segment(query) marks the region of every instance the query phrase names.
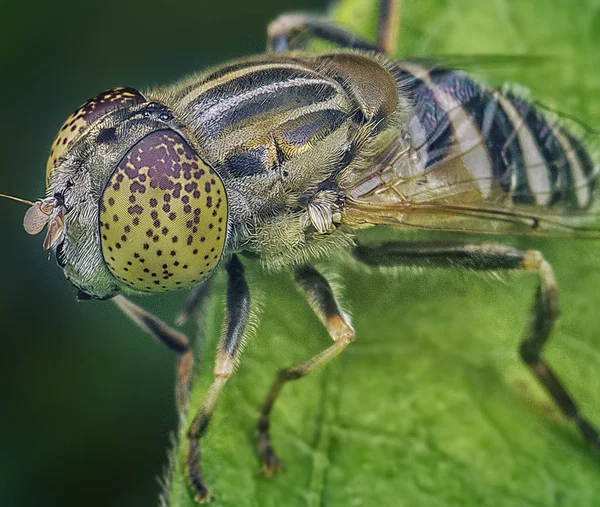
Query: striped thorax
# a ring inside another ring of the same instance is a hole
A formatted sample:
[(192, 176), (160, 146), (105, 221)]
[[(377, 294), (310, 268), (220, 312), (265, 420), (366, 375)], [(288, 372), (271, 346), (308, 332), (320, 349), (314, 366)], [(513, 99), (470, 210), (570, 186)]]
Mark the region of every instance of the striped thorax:
[(350, 237), (339, 229), (345, 196), (341, 186), (342, 174), (357, 163), (365, 152), (382, 153), (394, 141), (409, 105), (398, 91), (399, 83), (390, 63), (382, 57), (347, 52), (313, 57), (299, 54), (276, 55), (244, 60), (195, 76), (169, 87), (150, 91), (148, 95), (158, 102), (166, 103), (183, 122), (198, 148), (223, 179), (230, 202), (230, 229), (229, 252), (243, 248), (259, 254), (266, 265), (274, 267), (305, 262), (328, 251), (329, 246), (347, 244)]

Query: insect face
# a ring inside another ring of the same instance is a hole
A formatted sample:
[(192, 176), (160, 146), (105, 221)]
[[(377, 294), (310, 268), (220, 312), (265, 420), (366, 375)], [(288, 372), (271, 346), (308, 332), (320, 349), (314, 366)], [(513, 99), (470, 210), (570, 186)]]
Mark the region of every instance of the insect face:
[(217, 265), (223, 251), (226, 237), (227, 205), (224, 186), (218, 174), (202, 160), (178, 130), (177, 123), (169, 109), (155, 102), (149, 102), (136, 90), (119, 88), (100, 94), (86, 103), (67, 119), (53, 145), (47, 167), (48, 197), (31, 207), (24, 224), (29, 233), (38, 233), (48, 221), (49, 226), (44, 248), (56, 250), (58, 261), (70, 281), (86, 295), (104, 299), (123, 291), (155, 292), (190, 287), (207, 277)]

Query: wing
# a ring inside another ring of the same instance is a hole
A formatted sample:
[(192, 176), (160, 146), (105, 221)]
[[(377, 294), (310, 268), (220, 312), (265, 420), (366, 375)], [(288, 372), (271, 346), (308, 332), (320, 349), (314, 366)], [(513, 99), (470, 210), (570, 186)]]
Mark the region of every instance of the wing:
[(584, 225), (598, 215), (593, 192), (599, 169), (591, 154), (598, 145), (599, 134), (577, 121), (520, 98), (513, 94), (480, 85), (462, 72), (422, 66), (412, 61), (398, 62), (398, 72), (402, 74), (403, 91), (410, 99), (413, 109), (406, 139), (401, 140), (376, 164), (344, 175), (342, 179), (347, 198), (343, 222), (354, 227), (380, 224), (427, 229), (482, 233), (600, 239), (600, 228)]

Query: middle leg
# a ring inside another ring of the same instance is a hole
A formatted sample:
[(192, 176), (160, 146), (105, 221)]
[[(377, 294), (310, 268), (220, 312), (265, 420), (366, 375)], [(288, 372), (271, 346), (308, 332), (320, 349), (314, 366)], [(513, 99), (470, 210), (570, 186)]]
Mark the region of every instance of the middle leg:
[(188, 338), (183, 334), (167, 325), (159, 319), (120, 294), (119, 295), (113, 298), (113, 302), (119, 307), (122, 312), (145, 331), (158, 339), (168, 347), (178, 354), (176, 392), (176, 398), (177, 408), (180, 413), (187, 411), (189, 392), (193, 372), (194, 358), (193, 353), (190, 347)]
[(281, 463), (273, 447), (270, 434), (270, 416), (274, 405), (285, 383), (298, 379), (323, 366), (336, 357), (354, 340), (354, 330), (347, 315), (341, 309), (326, 279), (314, 267), (306, 266), (295, 270), (295, 280), (305, 293), (312, 308), (325, 326), (334, 344), (311, 358), (291, 367), (280, 370), (261, 408), (259, 420), (257, 426), (257, 449), (262, 462), (262, 471), (265, 476), (270, 477), (281, 468)]

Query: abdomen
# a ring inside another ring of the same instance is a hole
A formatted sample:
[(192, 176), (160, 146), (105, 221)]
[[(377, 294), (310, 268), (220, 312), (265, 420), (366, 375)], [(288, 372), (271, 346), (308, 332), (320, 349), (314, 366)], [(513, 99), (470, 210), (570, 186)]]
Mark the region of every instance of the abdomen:
[(412, 65), (399, 63), (398, 67), (404, 78), (406, 92), (411, 98), (415, 114), (411, 128), (415, 132), (419, 132), (417, 142), (423, 144), (424, 172), (432, 172), (456, 157), (460, 158), (467, 172), (466, 177), (471, 177), (485, 199), (494, 195), (517, 206), (524, 205), (561, 208), (566, 210), (585, 209), (590, 206), (597, 172), (582, 140), (563, 127), (557, 118), (551, 118), (527, 101), (514, 95), (480, 85), (460, 71), (428, 70)]

